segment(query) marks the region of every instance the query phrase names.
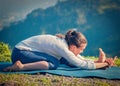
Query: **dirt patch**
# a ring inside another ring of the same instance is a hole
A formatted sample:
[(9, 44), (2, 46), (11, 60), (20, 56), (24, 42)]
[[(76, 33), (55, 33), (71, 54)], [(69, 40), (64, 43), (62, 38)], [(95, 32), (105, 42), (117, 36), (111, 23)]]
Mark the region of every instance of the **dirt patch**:
[[(64, 85), (69, 86), (83, 86), (81, 85), (88, 86), (120, 86), (120, 80), (111, 80), (100, 78), (94, 78), (96, 77), (90, 78), (78, 78), (70, 77), (60, 76), (56, 76), (49, 74), (45, 74), (47, 75), (30, 75), (30, 77), (34, 78), (38, 78), (39, 80), (44, 78), (45, 79), (49, 81), (49, 79), (51, 83), (52, 81), (52, 85), (57, 86), (59, 86), (60, 84), (60, 86), (64, 84)], [(41, 83), (41, 81), (38, 82)]]

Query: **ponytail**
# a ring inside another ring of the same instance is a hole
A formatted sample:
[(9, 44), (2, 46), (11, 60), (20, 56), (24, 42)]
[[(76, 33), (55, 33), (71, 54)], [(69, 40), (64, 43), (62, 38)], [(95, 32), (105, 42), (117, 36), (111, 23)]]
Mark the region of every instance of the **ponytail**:
[(75, 47), (80, 47), (82, 43), (83, 44), (87, 43), (87, 41), (84, 35), (81, 33), (74, 30), (70, 30), (66, 33), (65, 37), (66, 43), (67, 41), (68, 46), (73, 45), (77, 46)]

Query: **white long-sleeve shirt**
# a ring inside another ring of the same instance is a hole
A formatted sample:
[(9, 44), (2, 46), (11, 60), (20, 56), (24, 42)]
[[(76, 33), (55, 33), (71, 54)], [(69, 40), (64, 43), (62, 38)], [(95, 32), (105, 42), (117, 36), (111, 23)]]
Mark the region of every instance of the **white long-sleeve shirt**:
[(18, 43), (15, 47), (21, 50), (27, 50), (34, 51), (43, 52), (53, 56), (59, 60), (60, 59), (62, 58), (60, 57), (64, 57), (68, 62), (77, 67), (84, 69), (94, 69), (96, 68), (94, 62), (90, 60), (86, 60), (82, 58), (84, 57), (79, 56), (81, 55), (75, 56), (68, 48), (68, 46), (65, 40), (66, 39), (62, 39), (52, 35), (37, 35), (39, 36), (34, 36), (24, 40)]

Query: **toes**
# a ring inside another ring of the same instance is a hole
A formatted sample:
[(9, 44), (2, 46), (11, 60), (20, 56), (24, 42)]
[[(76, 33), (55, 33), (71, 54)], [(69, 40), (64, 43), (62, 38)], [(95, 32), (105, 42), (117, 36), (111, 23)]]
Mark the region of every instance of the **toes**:
[(105, 54), (103, 50), (101, 49), (103, 48), (99, 48), (100, 54), (100, 56), (105, 56)]
[(100, 55), (104, 54), (104, 53), (100, 47), (99, 49)]
[(102, 48), (99, 48), (99, 51), (102, 51)]
[(113, 59), (114, 61), (118, 59), (116, 55)]
[(102, 49), (100, 47), (99, 49), (100, 53), (103, 54), (104, 53)]
[(4, 69), (2, 70), (6, 72), (8, 71), (11, 71), (12, 69), (11, 65), (10, 67), (8, 67)]

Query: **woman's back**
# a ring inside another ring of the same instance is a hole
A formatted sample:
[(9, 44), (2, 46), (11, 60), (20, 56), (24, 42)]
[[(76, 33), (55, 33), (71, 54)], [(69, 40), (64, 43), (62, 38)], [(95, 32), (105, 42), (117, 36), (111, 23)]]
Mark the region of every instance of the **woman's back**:
[(52, 35), (37, 35), (39, 36), (34, 36), (24, 40), (17, 44), (15, 47), (22, 50), (27, 50), (34, 51), (43, 52), (59, 58), (60, 57), (62, 56), (58, 54), (60, 53), (57, 53), (57, 51), (61, 48), (68, 48), (67, 44), (65, 40)]

